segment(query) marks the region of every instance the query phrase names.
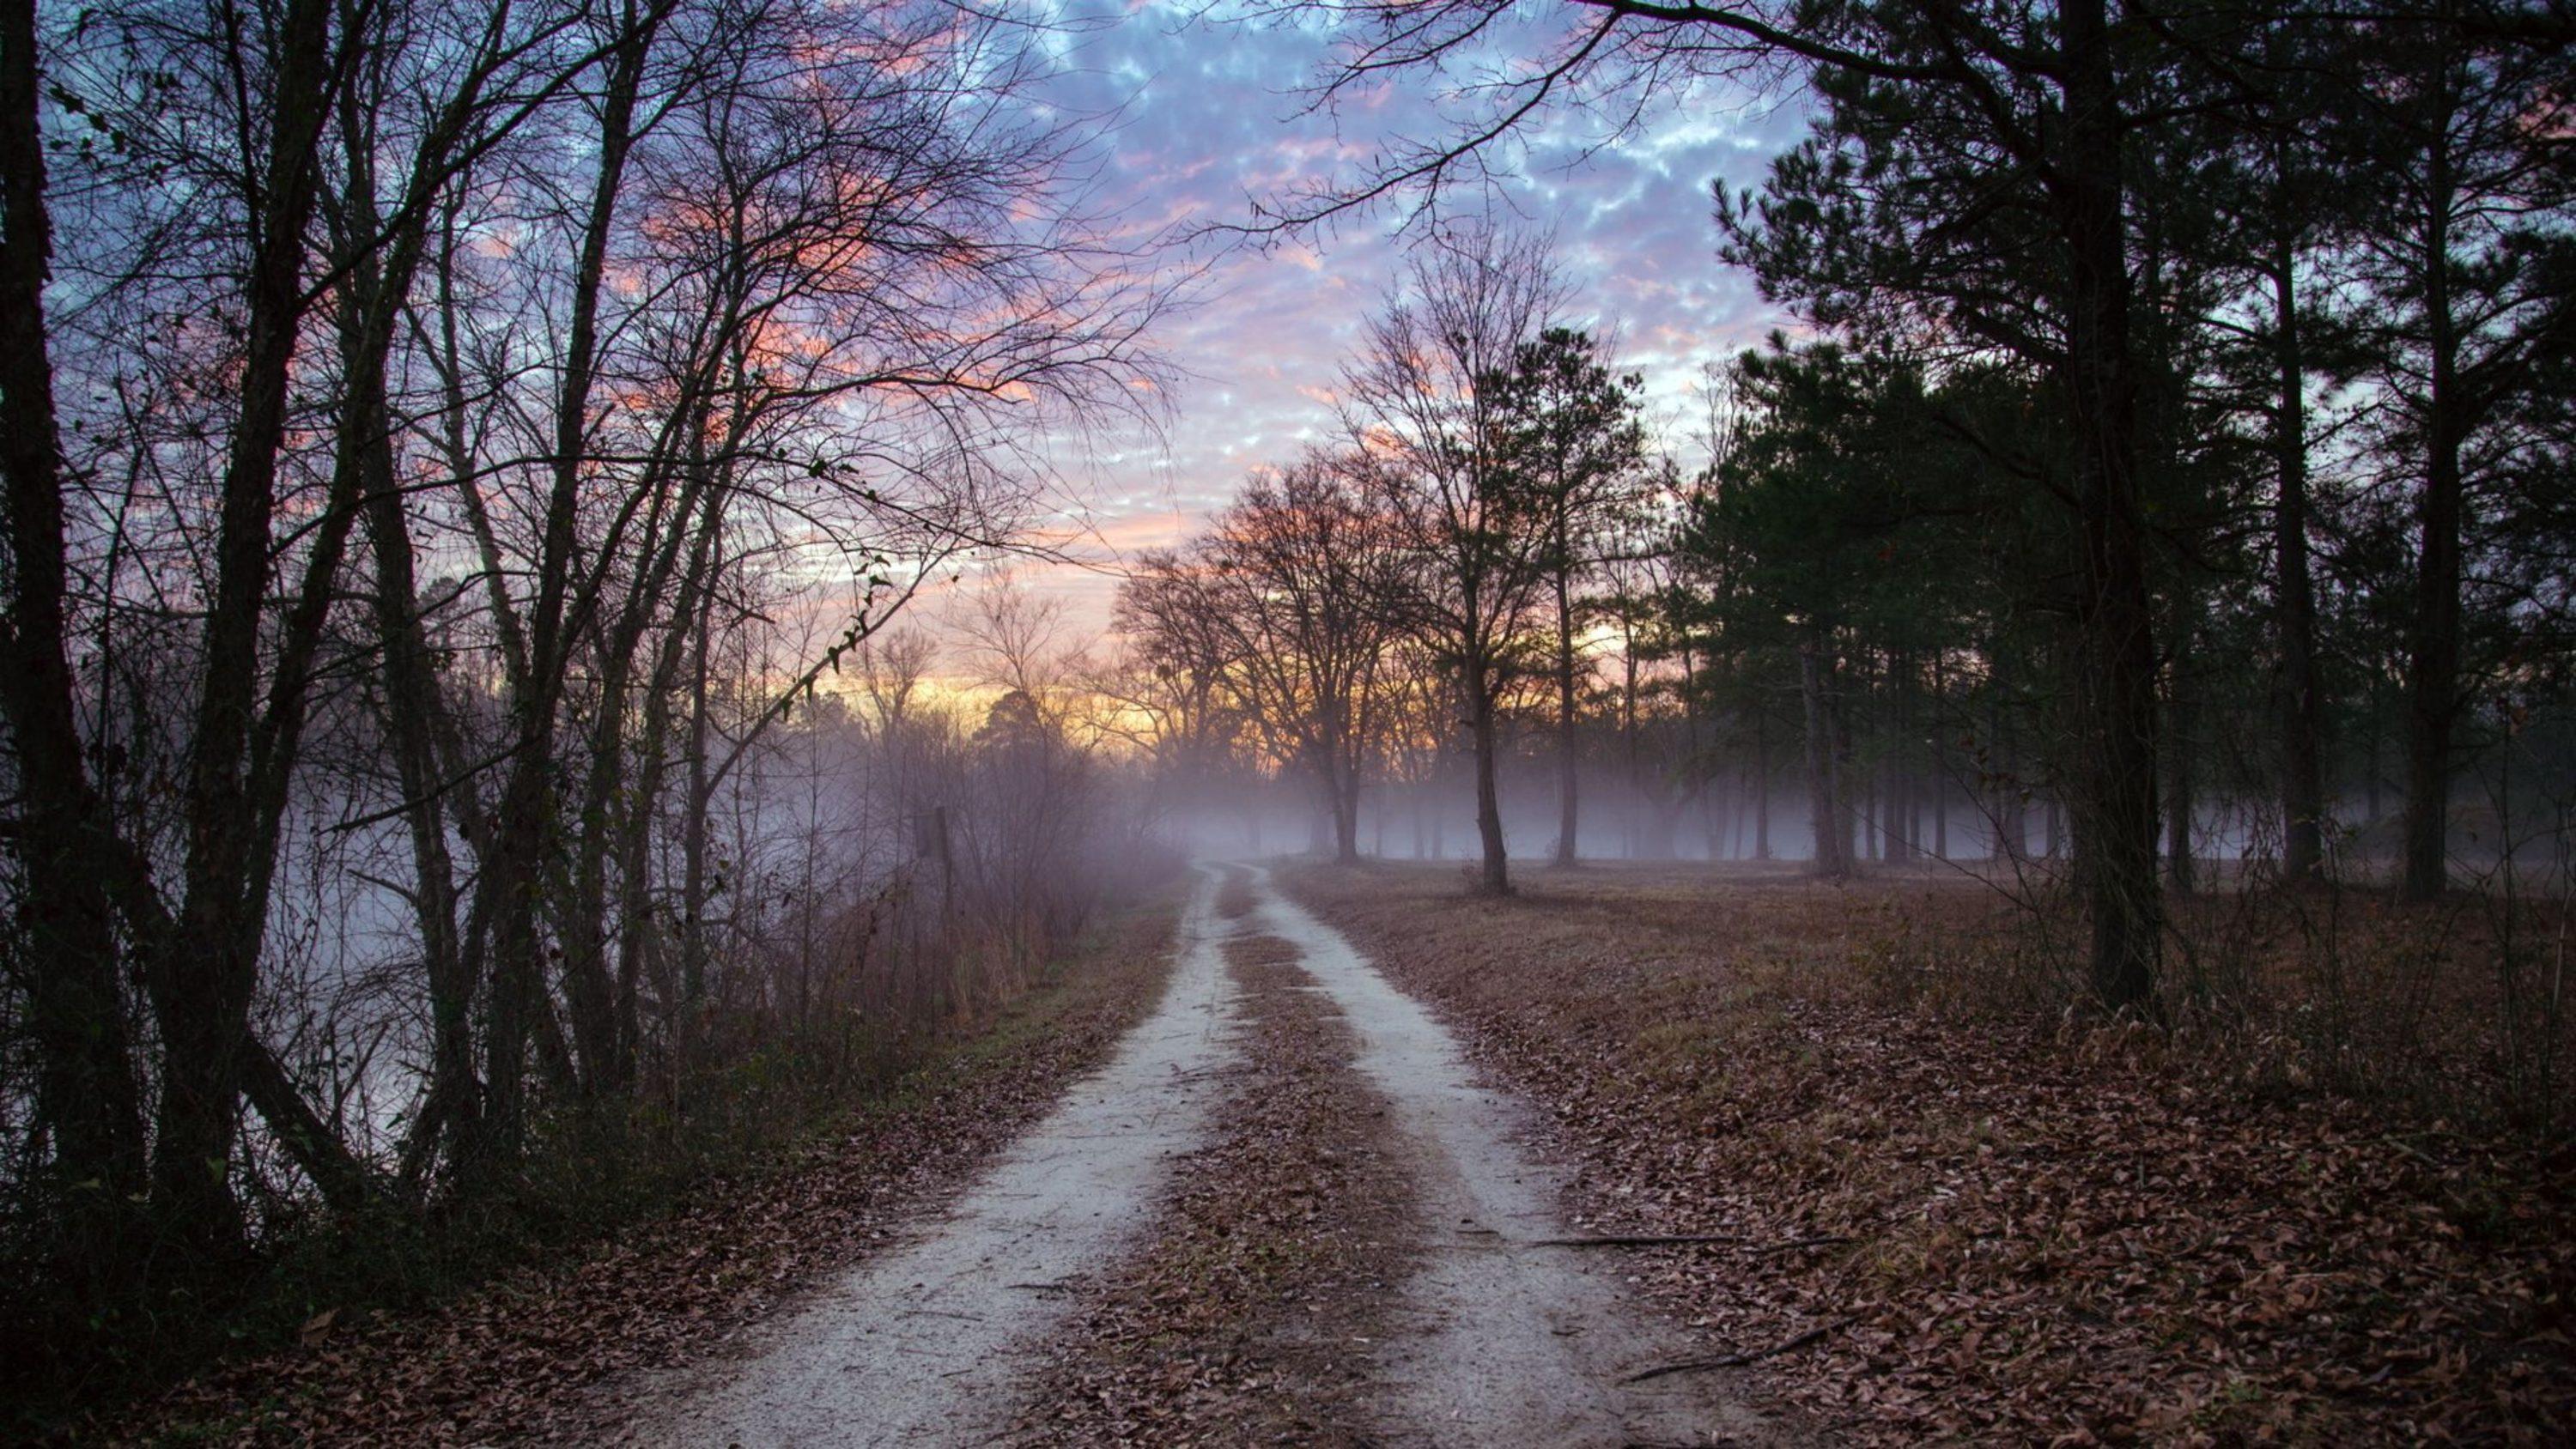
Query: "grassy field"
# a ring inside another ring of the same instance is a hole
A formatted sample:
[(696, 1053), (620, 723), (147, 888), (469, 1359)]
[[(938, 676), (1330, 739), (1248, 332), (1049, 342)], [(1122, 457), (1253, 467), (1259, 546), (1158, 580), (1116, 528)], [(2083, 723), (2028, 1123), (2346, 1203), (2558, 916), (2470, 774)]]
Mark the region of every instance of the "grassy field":
[[(2207, 973), (2170, 1032), (2098, 1023), (2065, 1008), (2048, 924), (1981, 881), (1910, 874), (1828, 887), (1778, 867), (1528, 870), (1515, 898), (1475, 899), (1454, 867), (1298, 868), (1283, 883), (1459, 1027), (1483, 1067), (1551, 1112), (1559, 1144), (1582, 1168), (1571, 1208), (1603, 1234), (1707, 1234), (1721, 1242), (1632, 1250), (1645, 1287), (1755, 1363), (1768, 1386), (1833, 1436), (1892, 1443), (1961, 1436), (2024, 1442), (2561, 1441), (2576, 1425), (2576, 1361), (2565, 1311), (2576, 1277), (2576, 1155), (2548, 1120), (2482, 1109), (2505, 1065), (2472, 1060), (2428, 1084), (2402, 1057), (2497, 1049), (2492, 940), (2466, 910), (2409, 916), (2375, 901), (2335, 901), (2332, 976), (2319, 968), (2316, 901), (2249, 923), (2243, 903), (2191, 907), (2176, 967)], [(2299, 1030), (2330, 1010), (2346, 1031)]]

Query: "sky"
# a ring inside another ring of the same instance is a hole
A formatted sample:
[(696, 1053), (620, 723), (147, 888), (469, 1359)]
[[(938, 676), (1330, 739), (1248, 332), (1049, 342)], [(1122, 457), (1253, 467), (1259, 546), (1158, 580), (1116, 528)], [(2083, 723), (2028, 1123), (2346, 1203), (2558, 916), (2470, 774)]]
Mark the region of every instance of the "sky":
[[(1083, 564), (1021, 569), (1028, 591), (1060, 602), (1069, 643), (1106, 631), (1120, 562), (1136, 550), (1179, 543), (1228, 501), (1252, 467), (1282, 461), (1333, 431), (1332, 388), (1368, 314), (1399, 276), (1409, 235), (1398, 233), (1399, 210), (1353, 218), (1320, 235), (1219, 252), (1157, 342), (1176, 379), (1159, 429), (1109, 429), (1063, 459)], [(1427, 83), (1383, 87), (1325, 114), (1309, 110), (1305, 90), (1331, 52), (1322, 32), (1199, 14), (1196, 2), (1069, 0), (1071, 19), (1046, 96), (1068, 119), (1104, 118), (1096, 200), (1136, 232), (1247, 219), (1253, 198), (1355, 175), (1386, 141), (1439, 135), (1441, 96)], [(1513, 223), (1551, 234), (1576, 295), (1568, 321), (1618, 339), (1621, 365), (1645, 374), (1650, 405), (1678, 446), (1702, 366), (1753, 345), (1784, 320), (1759, 299), (1750, 280), (1716, 260), (1710, 185), (1756, 186), (1772, 156), (1796, 140), (1806, 122), (1800, 106), (1712, 87), (1650, 113), (1639, 128), (1608, 143), (1569, 119), (1537, 133), (1515, 163), (1501, 201)]]

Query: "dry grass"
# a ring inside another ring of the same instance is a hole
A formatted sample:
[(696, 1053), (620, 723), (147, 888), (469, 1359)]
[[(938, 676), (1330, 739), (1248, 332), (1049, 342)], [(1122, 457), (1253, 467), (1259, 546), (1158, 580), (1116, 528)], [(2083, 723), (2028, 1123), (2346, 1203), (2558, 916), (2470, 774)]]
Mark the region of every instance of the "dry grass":
[[(2362, 1103), (2251, 1049), (2278, 1033), (2098, 1028), (2030, 1004), (2042, 973), (2026, 918), (1975, 882), (1907, 877), (1835, 889), (1772, 871), (1598, 869), (1527, 877), (1519, 898), (1467, 899), (1445, 869), (1296, 871), (1284, 882), (1460, 1027), (1485, 1066), (1554, 1111), (1565, 1146), (1584, 1166), (1574, 1210), (1605, 1231), (1726, 1234), (1730, 1245), (1640, 1253), (1643, 1281), (1729, 1348), (1762, 1348), (1831, 1324), (1814, 1346), (1765, 1361), (1764, 1376), (1838, 1435), (1891, 1444), (1944, 1436), (2043, 1442), (2061, 1435), (2183, 1443), (2460, 1437), (2544, 1442), (2576, 1428), (2576, 1369), (2564, 1315), (2576, 1278), (2575, 1157), (2530, 1136), (2409, 1113), (2403, 1097)], [(2446, 950), (2446, 969), (2475, 969), (2474, 951)]]

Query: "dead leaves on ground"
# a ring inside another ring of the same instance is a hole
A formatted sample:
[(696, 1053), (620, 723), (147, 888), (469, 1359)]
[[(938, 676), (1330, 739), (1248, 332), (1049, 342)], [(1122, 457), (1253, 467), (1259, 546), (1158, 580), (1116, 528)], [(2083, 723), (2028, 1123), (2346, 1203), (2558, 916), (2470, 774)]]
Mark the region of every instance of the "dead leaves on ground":
[(2566, 1312), (2576, 1281), (2576, 1202), (2570, 1155), (2432, 1122), (2396, 1123), (2348, 1101), (2253, 1094), (2235, 1079), (2114, 1033), (1945, 1021), (1872, 1005), (1846, 978), (1887, 903), (1868, 894), (1617, 872), (1502, 904), (1462, 900), (1442, 872), (1304, 872), (1287, 883), (1458, 1025), (1485, 1066), (1554, 1111), (1565, 1146), (1585, 1165), (1576, 1204), (1598, 1232), (1723, 1234), (1736, 1244), (1632, 1249), (1642, 1282), (1728, 1351), (1754, 1350), (1841, 1322), (1810, 1345), (1765, 1361), (1757, 1372), (1837, 1437), (1893, 1443), (1952, 1437), (2032, 1442), (2552, 1442), (2576, 1429), (2576, 1356)]
[(1275, 937), (1252, 936), (1229, 943), (1228, 964), (1242, 990), (1247, 1045), (1204, 1146), (1179, 1164), (1177, 1187), (1148, 1248), (1089, 1291), (1062, 1340), (1057, 1363), (1014, 1432), (1017, 1443), (1035, 1445), (1359, 1444), (1369, 1442), (1359, 1412), (1380, 1308), (1402, 1269), (1413, 1227), (1410, 1180), (1384, 1152), (1385, 1107), (1351, 1065), (1355, 1043), (1336, 1010), (1313, 992), (1291, 946)]

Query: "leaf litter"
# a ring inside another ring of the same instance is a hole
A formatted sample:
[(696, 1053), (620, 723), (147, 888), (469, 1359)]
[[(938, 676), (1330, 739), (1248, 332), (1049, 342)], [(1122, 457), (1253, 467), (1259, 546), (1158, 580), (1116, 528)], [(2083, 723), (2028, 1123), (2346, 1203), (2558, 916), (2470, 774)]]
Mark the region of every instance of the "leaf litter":
[(2134, 1033), (2045, 1022), (1966, 1022), (1873, 1001), (1853, 984), (1856, 962), (1923, 913), (1977, 908), (1972, 889), (1927, 901), (1890, 888), (1621, 869), (1549, 876), (1505, 902), (1464, 898), (1447, 869), (1310, 869), (1282, 881), (1448, 1019), (1481, 1065), (1552, 1112), (1560, 1148), (1584, 1165), (1569, 1204), (1590, 1235), (1708, 1235), (1724, 1242), (1627, 1248), (1642, 1286), (1706, 1334), (1714, 1360), (1741, 1363), (1837, 1437), (1878, 1444), (1949, 1438), (2041, 1443), (2562, 1442), (2576, 1423), (2576, 1360), (2565, 1315), (2576, 1267), (2570, 1152), (2317, 1094), (2267, 1093)]

